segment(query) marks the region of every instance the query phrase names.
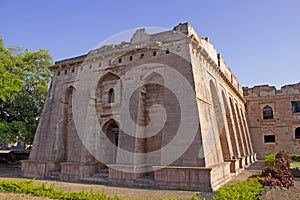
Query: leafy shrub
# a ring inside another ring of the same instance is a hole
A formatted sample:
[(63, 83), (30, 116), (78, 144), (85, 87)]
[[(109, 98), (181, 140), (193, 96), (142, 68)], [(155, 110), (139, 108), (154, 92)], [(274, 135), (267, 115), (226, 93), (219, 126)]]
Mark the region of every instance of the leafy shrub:
[(250, 200), (259, 199), (259, 196), (262, 191), (264, 191), (263, 187), (259, 181), (263, 179), (261, 176), (257, 175), (258, 176), (253, 176), (248, 179), (247, 181), (243, 182), (237, 182), (239, 183), (229, 185), (220, 189), (216, 196), (212, 199), (215, 200), (234, 200), (238, 199), (245, 200)]
[(265, 186), (277, 186), (284, 187), (288, 188), (294, 186), (294, 177), (290, 170), (290, 164), (291, 160), (289, 156), (286, 152), (280, 151), (275, 157), (275, 166), (271, 166), (267, 167), (262, 171), (262, 176), (266, 178), (260, 182)]
[[(285, 165), (289, 167), (291, 162), (291, 158), (288, 153), (284, 151), (280, 151), (279, 153), (275, 154), (270, 154), (266, 156), (265, 161), (265, 167), (274, 166), (277, 164), (281, 164)], [(296, 159), (298, 158), (296, 154), (295, 155), (293, 158)], [(299, 154), (299, 158), (300, 160), (300, 156)]]
[[(44, 182), (40, 185), (34, 184), (34, 179), (31, 179), (33, 180), (20, 182), (16, 181), (12, 181), (8, 180), (0, 181), (0, 192), (9, 192), (25, 194), (29, 194), (35, 196), (40, 196), (47, 197), (52, 199), (75, 200), (125, 200), (125, 198), (123, 198), (116, 196), (110, 197), (112, 196), (107, 196), (105, 192), (99, 193), (94, 193), (93, 190), (87, 191), (83, 190), (79, 192), (65, 192), (61, 190), (55, 188), (54, 183), (49, 186), (47, 186)], [(194, 196), (189, 199), (191, 200), (197, 200), (198, 198), (195, 193)], [(178, 200), (178, 198), (167, 198), (164, 200)]]
[(300, 162), (300, 154), (294, 154), (290, 156), (291, 160), (295, 162)]
[(265, 161), (264, 163), (265, 167), (271, 166), (275, 166), (275, 158), (276, 154), (270, 154), (266, 156)]
[(294, 186), (294, 177), (289, 168), (283, 165), (278, 165), (276, 166), (271, 166), (266, 168), (262, 171), (262, 175), (266, 178), (260, 182), (265, 186), (277, 186), (289, 188)]
[(275, 159), (275, 166), (277, 165), (281, 165), (285, 166), (289, 168), (290, 166), (291, 159), (288, 153), (284, 151), (280, 151), (280, 152), (276, 154)]

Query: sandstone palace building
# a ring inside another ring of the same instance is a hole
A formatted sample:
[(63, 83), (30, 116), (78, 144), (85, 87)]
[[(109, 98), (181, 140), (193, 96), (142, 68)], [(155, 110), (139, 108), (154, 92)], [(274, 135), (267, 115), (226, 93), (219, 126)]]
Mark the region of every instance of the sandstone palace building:
[(283, 150), (292, 153), (300, 153), (300, 83), (297, 84), (289, 85), (284, 86), (279, 90), (272, 86), (265, 85), (261, 86), (256, 86), (252, 88), (244, 88), (244, 94), (247, 104), (248, 122), (252, 139), (252, 143), (258, 158), (263, 160), (267, 154), (276, 153)]
[(27, 177), (36, 177), (110, 184), (172, 189), (212, 191), (217, 189), (256, 160), (256, 153), (261, 159), (267, 153), (280, 150), (284, 147), (292, 153), (299, 152), (300, 125), (299, 121), (300, 105), (299, 85), (283, 87), (279, 92), (274, 87), (264, 86), (244, 89), (208, 39), (199, 37), (190, 25), (186, 23), (177, 25), (173, 30), (150, 34), (144, 29), (136, 30), (129, 42), (103, 46), (89, 52), (88, 54), (56, 62), (51, 68), (54, 74), (35, 137), (32, 151), (28, 160), (22, 162), (23, 175)]

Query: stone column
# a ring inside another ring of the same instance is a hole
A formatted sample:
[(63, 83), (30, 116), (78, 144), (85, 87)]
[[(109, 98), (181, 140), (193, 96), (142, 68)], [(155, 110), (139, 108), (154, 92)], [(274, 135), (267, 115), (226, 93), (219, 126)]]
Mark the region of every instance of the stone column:
[(234, 142), (236, 146), (237, 151), (237, 155), (235, 156), (240, 157), (242, 155), (242, 151), (240, 143), (242, 142), (239, 139), (238, 135), (239, 135), (238, 131), (236, 118), (235, 113), (235, 111), (232, 100), (230, 98), (230, 106), (231, 110), (230, 115), (231, 121), (233, 125), (234, 138), (235, 138)]
[(237, 108), (239, 121), (240, 121), (241, 133), (242, 139), (244, 143), (245, 149), (246, 163), (244, 164), (248, 165), (250, 162), (250, 154), (249, 145), (248, 141), (246, 137), (246, 132), (243, 119), (242, 120), (241, 112), (240, 108)]
[(137, 120), (135, 144), (135, 153), (139, 153), (135, 155), (133, 163), (135, 165), (143, 164), (145, 163), (145, 159), (144, 155), (146, 154), (138, 154), (141, 153), (145, 153), (145, 110), (146, 112), (145, 105), (146, 90), (144, 87), (140, 89), (139, 96), (137, 116)]

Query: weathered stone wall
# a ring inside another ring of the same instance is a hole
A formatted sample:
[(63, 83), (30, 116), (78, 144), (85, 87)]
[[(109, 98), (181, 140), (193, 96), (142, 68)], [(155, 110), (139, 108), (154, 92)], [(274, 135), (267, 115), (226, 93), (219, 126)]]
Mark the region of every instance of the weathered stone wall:
[[(279, 91), (273, 86), (264, 85), (251, 88), (244, 88), (244, 93), (247, 104), (247, 117), (249, 125), (253, 147), (257, 153), (257, 157), (260, 159), (264, 159), (267, 154), (273, 153), (277, 153), (282, 150), (292, 153), (300, 153), (300, 139), (296, 139), (295, 134), (295, 129), (300, 127), (300, 112), (294, 113), (292, 111), (292, 101), (300, 101), (300, 83), (281, 87)], [(266, 106), (272, 107), (273, 116), (268, 119), (264, 119), (263, 115), (263, 111)], [(275, 136), (275, 142), (265, 142), (264, 136)]]
[[(246, 118), (245, 101), (243, 97), (242, 88), (233, 74), (222, 58), (213, 47), (208, 38), (199, 40), (197, 35), (194, 33), (195, 38), (191, 44), (191, 53), (196, 95), (199, 111), (201, 128), (203, 140), (206, 140), (203, 149), (207, 167), (219, 164), (225, 161), (231, 163), (231, 172), (235, 173), (239, 167), (243, 168), (254, 160), (254, 154)], [(238, 159), (241, 165), (235, 164)]]

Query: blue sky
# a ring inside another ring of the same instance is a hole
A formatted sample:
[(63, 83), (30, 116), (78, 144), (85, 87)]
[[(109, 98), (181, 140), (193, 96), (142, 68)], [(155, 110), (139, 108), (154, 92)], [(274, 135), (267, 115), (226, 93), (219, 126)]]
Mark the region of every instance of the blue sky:
[(33, 51), (44, 48), (49, 50), (55, 61), (86, 53), (103, 41), (113, 35), (131, 29), (145, 27), (159, 27), (171, 29), (181, 22), (189, 22), (201, 37), (209, 37), (217, 50), (223, 57), (228, 65), (237, 77), (243, 86), (252, 86), (262, 84), (274, 85), (278, 87), (287, 84), (300, 82), (300, 64), (298, 60), (300, 56), (300, 0), (207, 0), (181, 1), (177, 0), (125, 1), (104, 1), (88, 0), (84, 1), (58, 0), (47, 1), (43, 0), (25, 0), (0, 0), (0, 30), (6, 46), (21, 46)]

